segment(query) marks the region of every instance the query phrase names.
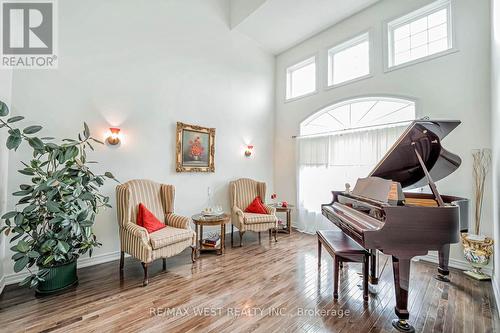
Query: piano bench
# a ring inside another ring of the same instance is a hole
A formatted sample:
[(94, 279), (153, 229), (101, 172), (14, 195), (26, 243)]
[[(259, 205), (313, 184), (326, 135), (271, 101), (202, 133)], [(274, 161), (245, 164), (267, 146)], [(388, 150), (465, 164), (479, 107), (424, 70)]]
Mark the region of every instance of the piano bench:
[(368, 278), (369, 254), (366, 250), (348, 236), (339, 230), (322, 230), (317, 231), (318, 245), (318, 268), (321, 267), (321, 256), (322, 248), (323, 246), (334, 259), (334, 299), (338, 299), (339, 269), (343, 262), (357, 262), (363, 264), (363, 298), (366, 302), (368, 299)]

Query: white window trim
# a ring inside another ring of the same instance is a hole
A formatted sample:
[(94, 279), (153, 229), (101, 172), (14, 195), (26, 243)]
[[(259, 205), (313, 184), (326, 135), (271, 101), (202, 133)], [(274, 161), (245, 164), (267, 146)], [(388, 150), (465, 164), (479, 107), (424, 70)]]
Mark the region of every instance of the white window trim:
[[(372, 72), (373, 68), (373, 45), (372, 34), (370, 30), (369, 30), (348, 39), (334, 46), (328, 48), (327, 53), (327, 62), (326, 89), (330, 89), (347, 85), (356, 82), (369, 78), (374, 77)], [(365, 75), (335, 84), (331, 83), (333, 80), (332, 59), (332, 55), (359, 44), (366, 40), (368, 41), (369, 55), (369, 73)]]
[[(371, 100), (392, 101), (397, 100), (410, 102), (414, 104), (415, 120), (422, 119), (424, 116), (423, 110), (421, 106), (421, 101), (419, 98), (406, 96), (405, 95), (391, 94), (379, 93), (381, 94), (365, 94), (352, 96), (335, 101), (333, 103), (329, 102), (302, 119), (299, 124), (299, 137), (303, 136), (301, 129), (304, 123), (313, 121), (319, 117), (333, 108), (334, 109), (360, 101), (367, 100)], [(324, 136), (328, 136), (329, 134), (320, 133), (316, 134), (309, 134), (303, 135), (309, 137)]]
[[(459, 51), (456, 44), (456, 40), (454, 30), (454, 14), (452, 9), (453, 5), (452, 4), (453, 0), (437, 0), (425, 6), (406, 14), (393, 19), (384, 21), (383, 26), (383, 34), (384, 38), (383, 42), (384, 58), (384, 72), (388, 72), (441, 57), (447, 55), (452, 54)], [(391, 65), (394, 56), (393, 33), (396, 28), (403, 25), (443, 9), (443, 8), (447, 8), (448, 43), (451, 43), (451, 47), (445, 50), (435, 53), (416, 59), (396, 65)]]
[[(284, 102), (286, 103), (295, 101), (317, 94), (319, 90), (318, 67), (319, 67), (317, 54), (313, 54), (289, 66), (285, 67), (285, 73)], [(289, 72), (305, 66), (311, 63), (315, 63), (315, 90), (311, 92), (301, 95), (293, 97), (288, 97), (288, 86), (290, 77)]]

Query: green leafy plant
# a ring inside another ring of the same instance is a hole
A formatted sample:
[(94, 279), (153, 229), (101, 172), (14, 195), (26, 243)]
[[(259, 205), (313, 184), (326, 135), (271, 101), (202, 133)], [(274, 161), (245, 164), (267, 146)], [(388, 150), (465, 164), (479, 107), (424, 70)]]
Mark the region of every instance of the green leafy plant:
[[(22, 162), (23, 168), (17, 171), (29, 178), (28, 182), (19, 185), (19, 190), (11, 194), (19, 198), (16, 209), (3, 215), (4, 225), (0, 230), (7, 235), (12, 234), (11, 243), (16, 243), (12, 247), (15, 273), (27, 269), (31, 274), (20, 283), (34, 288), (50, 272), (47, 268), (71, 262), (87, 252), (92, 256), (92, 249), (101, 245), (92, 230), (97, 212), (103, 207), (110, 207), (108, 197), (100, 194), (99, 187), (104, 184), (105, 178), (116, 179), (111, 173), (107, 172), (102, 175), (94, 174), (88, 166), (92, 161), (87, 160), (87, 149), (94, 150), (92, 143), (102, 144), (102, 142), (92, 137), (89, 128), (85, 122), (82, 133), (78, 134), (77, 139), (65, 139), (59, 144), (54, 143), (54, 138), (34, 136), (43, 129), (39, 125), (29, 126), (22, 129), (14, 126), (25, 117), (17, 116), (5, 119), (9, 113), (7, 105), (0, 100), (0, 127), (9, 131), (6, 145), (9, 150), (17, 150), (22, 143), (27, 143), (33, 152), (33, 158), (28, 162)], [(34, 265), (38, 266), (38, 271), (33, 270)]]

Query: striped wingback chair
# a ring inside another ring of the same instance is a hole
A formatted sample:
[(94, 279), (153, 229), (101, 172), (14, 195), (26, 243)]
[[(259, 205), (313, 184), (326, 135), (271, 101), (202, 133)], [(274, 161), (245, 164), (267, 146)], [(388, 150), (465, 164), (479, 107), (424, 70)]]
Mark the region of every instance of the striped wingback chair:
[[(159, 184), (149, 180), (132, 180), (116, 187), (118, 221), (121, 247), (120, 274), (123, 274), (124, 258), (124, 253), (127, 253), (141, 261), (144, 271), (143, 287), (148, 284), (148, 265), (158, 258), (163, 258), (163, 269), (166, 270), (166, 258), (171, 257), (181, 252), (188, 247), (192, 249), (191, 260), (195, 262), (195, 232), (191, 229), (189, 218), (174, 214), (175, 186)], [(146, 229), (136, 224), (138, 207), (141, 202), (161, 221), (165, 221), (166, 227), (149, 234)]]
[(259, 182), (251, 179), (243, 178), (230, 182), (230, 201), (232, 209), (231, 244), (233, 246), (233, 235), (234, 225), (238, 228), (240, 239), (240, 246), (242, 246), (242, 239), (245, 232), (248, 231), (258, 232), (260, 243), (262, 231), (269, 231), (269, 238), (274, 232), (274, 238), (277, 242), (277, 224), (276, 209), (268, 205), (264, 205), (268, 214), (258, 214), (245, 212), (245, 210), (252, 201), (258, 196), (265, 201), (266, 185), (264, 182)]

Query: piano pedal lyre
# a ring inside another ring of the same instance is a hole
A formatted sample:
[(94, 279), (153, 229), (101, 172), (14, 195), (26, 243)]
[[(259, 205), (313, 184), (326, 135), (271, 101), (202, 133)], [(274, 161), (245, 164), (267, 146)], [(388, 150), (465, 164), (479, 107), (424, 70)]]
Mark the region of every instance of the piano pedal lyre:
[(407, 332), (411, 333), (415, 332), (415, 331), (414, 327), (407, 322), (407, 320), (399, 319), (396, 319), (392, 320), (392, 326), (401, 332)]

